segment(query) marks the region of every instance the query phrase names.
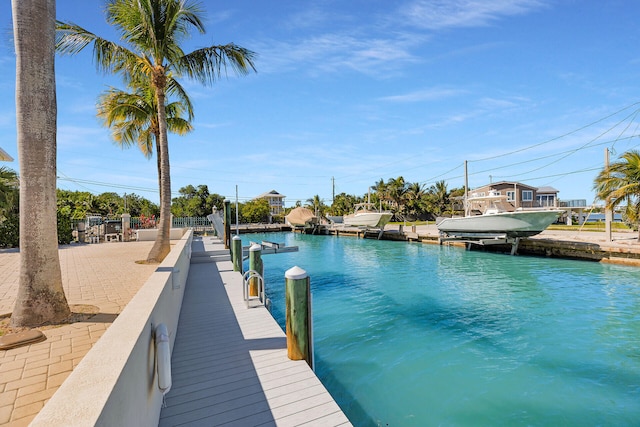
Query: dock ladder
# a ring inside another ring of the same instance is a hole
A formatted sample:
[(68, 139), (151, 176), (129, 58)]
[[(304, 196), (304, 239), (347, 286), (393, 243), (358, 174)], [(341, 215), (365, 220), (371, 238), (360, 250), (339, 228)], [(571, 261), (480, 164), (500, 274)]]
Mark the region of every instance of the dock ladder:
[[(243, 294), (245, 302), (248, 308), (253, 307), (252, 302), (258, 301), (258, 306), (262, 305), (266, 305), (265, 293), (264, 284), (264, 279), (257, 271), (253, 270), (247, 270), (243, 275)], [(258, 283), (258, 295), (254, 296), (250, 295), (250, 286), (252, 279), (257, 279)]]

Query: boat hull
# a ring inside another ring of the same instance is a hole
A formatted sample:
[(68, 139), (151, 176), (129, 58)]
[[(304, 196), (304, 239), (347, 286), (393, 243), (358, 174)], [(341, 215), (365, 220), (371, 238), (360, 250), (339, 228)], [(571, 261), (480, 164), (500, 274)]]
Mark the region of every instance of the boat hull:
[(376, 228), (383, 228), (391, 219), (393, 214), (386, 212), (362, 212), (354, 214), (350, 215), (343, 216), (343, 222), (345, 225), (352, 226)]
[(514, 237), (529, 237), (540, 233), (546, 229), (549, 225), (557, 220), (563, 211), (557, 210), (546, 210), (542, 211), (523, 211), (505, 212), (457, 218), (446, 218), (437, 224), (437, 227), (440, 232), (450, 236), (463, 237), (495, 237), (499, 236)]
[(343, 217), (342, 215), (338, 216), (326, 215), (326, 217), (331, 223), (338, 224), (342, 224), (343, 222)]

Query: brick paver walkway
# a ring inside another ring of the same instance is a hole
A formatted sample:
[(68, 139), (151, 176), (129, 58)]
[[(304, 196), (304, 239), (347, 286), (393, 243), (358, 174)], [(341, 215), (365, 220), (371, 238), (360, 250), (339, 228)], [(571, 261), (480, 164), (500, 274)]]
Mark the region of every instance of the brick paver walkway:
[[(39, 343), (0, 352), (0, 426), (27, 426), (30, 422), (122, 310), (158, 266), (153, 265), (135, 264), (136, 260), (145, 259), (154, 242), (114, 242), (89, 245), (74, 245), (64, 246), (59, 250), (64, 289), (69, 304), (84, 304), (99, 307), (99, 314), (87, 321), (44, 330), (47, 340)], [(0, 254), (0, 314), (11, 313), (17, 295), (19, 254), (17, 250), (2, 250)]]

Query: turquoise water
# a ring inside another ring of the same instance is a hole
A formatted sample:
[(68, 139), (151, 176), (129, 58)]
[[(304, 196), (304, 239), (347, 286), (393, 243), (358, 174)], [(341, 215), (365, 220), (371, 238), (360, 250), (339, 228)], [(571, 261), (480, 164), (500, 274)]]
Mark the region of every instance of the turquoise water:
[(273, 304), (272, 313), (284, 329), (284, 272), (296, 264), (309, 273), (313, 295), (316, 373), (355, 426), (576, 425), (640, 425), (640, 268), (576, 261), (491, 254), (444, 246), (286, 233), (243, 236), (243, 242), (266, 240), (300, 246), (300, 252), (263, 256), (267, 293)]

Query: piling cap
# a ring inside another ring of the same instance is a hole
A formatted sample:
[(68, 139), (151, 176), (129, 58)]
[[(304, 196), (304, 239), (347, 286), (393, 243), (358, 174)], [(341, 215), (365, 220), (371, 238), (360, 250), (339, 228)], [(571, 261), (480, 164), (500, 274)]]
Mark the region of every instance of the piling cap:
[(262, 246), (259, 244), (255, 243), (251, 245), (249, 249), (250, 252), (260, 251), (262, 250)]
[(294, 266), (285, 272), (285, 277), (286, 279), (295, 280), (307, 278), (308, 276), (307, 272), (301, 268), (297, 266)]
[(232, 240), (239, 240), (241, 239), (239, 235), (235, 235)]

